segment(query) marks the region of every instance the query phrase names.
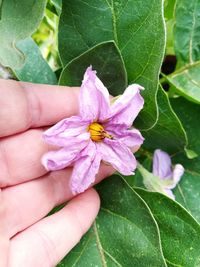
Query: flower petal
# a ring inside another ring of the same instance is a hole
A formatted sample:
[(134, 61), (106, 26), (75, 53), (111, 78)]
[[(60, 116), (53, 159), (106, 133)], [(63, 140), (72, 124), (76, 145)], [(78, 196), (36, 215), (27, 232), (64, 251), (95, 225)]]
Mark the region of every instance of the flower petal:
[(116, 140), (111, 140), (106, 138), (105, 137), (104, 142), (101, 142), (97, 143), (97, 149), (100, 154), (101, 154), (102, 158), (102, 160), (110, 164), (117, 170), (121, 173), (125, 175), (132, 175), (134, 170), (135, 170), (137, 163), (135, 158), (133, 154), (129, 148), (122, 143)]
[(172, 178), (171, 161), (171, 159), (169, 155), (165, 152), (159, 149), (158, 149), (156, 150), (155, 150), (153, 158), (153, 174), (156, 176), (160, 177), (162, 179)]
[(116, 125), (109, 122), (110, 123), (105, 124), (105, 130), (115, 138), (121, 142), (125, 145), (132, 148), (136, 147), (139, 148), (143, 142), (144, 140), (144, 139), (141, 134), (140, 131), (134, 128), (127, 130), (127, 126), (125, 124), (121, 125), (123, 124)]
[(119, 124), (126, 124), (127, 128), (131, 127), (132, 124), (135, 119), (140, 111), (143, 107), (144, 103), (144, 99), (143, 98), (140, 94), (140, 90), (144, 88), (137, 84), (133, 84), (128, 87), (124, 92), (111, 106), (111, 116), (110, 121), (111, 119), (112, 123)]
[(81, 117), (85, 120), (89, 120), (88, 119), (92, 122), (98, 120), (100, 122), (106, 119), (110, 114), (110, 109), (109, 92), (100, 80), (96, 75), (96, 72), (92, 70), (92, 67), (88, 67), (84, 75), (84, 78), (81, 86), (80, 93), (80, 99), (79, 103), (80, 107), (80, 113)]
[(81, 157), (76, 161), (74, 166), (72, 175), (70, 181), (70, 187), (73, 194), (75, 194), (83, 192), (95, 181), (95, 177), (98, 171), (100, 166), (101, 158), (100, 154), (97, 153), (96, 149), (96, 145), (91, 141), (84, 151), (81, 153)]
[(167, 186), (164, 188), (171, 189), (175, 188), (178, 183), (179, 182), (181, 178), (184, 173), (184, 167), (180, 164), (176, 164), (173, 170), (172, 178), (170, 179), (171, 183)]
[(173, 171), (173, 179), (176, 184), (180, 181), (181, 178), (184, 173), (184, 167), (180, 164), (176, 164)]
[(70, 147), (68, 148), (63, 148), (57, 151), (51, 151), (43, 155), (42, 159), (42, 163), (45, 168), (49, 171), (53, 171), (63, 169), (72, 164), (78, 154), (80, 150), (78, 147), (78, 149), (74, 147)]
[(89, 122), (87, 121), (83, 121), (80, 117), (76, 116), (72, 116), (72, 117), (65, 119), (62, 120), (55, 125), (44, 132), (43, 137), (47, 143), (59, 146), (63, 146), (66, 147), (71, 146), (72, 143), (77, 144), (83, 141), (88, 141), (90, 137), (90, 135), (88, 131), (87, 133), (87, 128), (89, 124)]

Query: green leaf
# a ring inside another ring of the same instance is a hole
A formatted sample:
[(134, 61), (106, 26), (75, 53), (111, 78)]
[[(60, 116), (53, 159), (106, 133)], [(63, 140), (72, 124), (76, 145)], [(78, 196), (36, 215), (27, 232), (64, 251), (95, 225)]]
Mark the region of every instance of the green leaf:
[(140, 267), (146, 266), (153, 267), (162, 267), (167, 266), (163, 257), (160, 244), (159, 233), (156, 223), (145, 203), (131, 187), (118, 175), (114, 175), (97, 186), (101, 197), (101, 210), (93, 227), (76, 248), (68, 255), (66, 257), (59, 266), (76, 267), (96, 266), (97, 267), (131, 267), (129, 266)]
[(183, 98), (179, 97), (181, 98), (175, 99), (171, 99), (172, 106), (181, 120), (187, 132), (189, 144), (189, 148), (195, 151), (199, 155), (194, 159), (187, 159), (186, 156), (181, 154), (176, 156), (175, 159), (176, 161), (181, 163), (185, 168), (185, 173), (175, 191), (176, 199), (200, 222), (200, 189), (199, 191), (200, 185), (200, 141), (199, 137), (200, 135), (199, 118), (200, 110), (200, 106), (187, 101)]
[(185, 149), (186, 154), (189, 159), (193, 159), (197, 157), (198, 155), (196, 152), (190, 149)]
[(49, 84), (57, 84), (57, 81), (56, 76), (42, 56), (40, 51), (38, 47), (35, 43), (31, 38), (27, 38), (27, 39), (20, 41), (18, 44), (19, 49), (22, 51), (25, 57), (25, 61), (21, 69), (13, 69), (14, 72), (16, 76), (19, 80), (24, 81), (36, 83)]
[(200, 72), (200, 61), (198, 61), (193, 64), (188, 64), (174, 72), (166, 77), (167, 81), (173, 86), (174, 86), (173, 90), (177, 93), (183, 96), (189, 100), (199, 104), (200, 102), (200, 78), (199, 74)]
[(200, 173), (187, 169), (187, 163), (185, 163), (184, 166), (186, 168), (185, 173), (177, 187), (175, 188), (174, 193), (176, 197), (176, 201), (177, 201), (184, 206), (193, 217), (200, 223), (200, 189), (199, 191), (200, 185)]
[[(180, 119), (187, 133), (188, 139), (188, 148), (194, 151), (199, 155), (200, 155), (200, 139), (198, 138), (200, 135), (199, 118), (200, 110), (200, 106), (196, 104), (189, 102), (183, 98), (179, 97), (180, 98), (170, 99), (171, 105), (172, 103), (173, 108)], [(198, 155), (198, 157), (192, 160), (187, 160), (186, 158), (187, 164), (190, 168), (192, 171), (192, 169), (197, 172), (200, 172), (200, 164), (198, 164), (198, 161), (200, 161), (200, 157)]]
[(199, 16), (200, 4), (200, 0), (195, 0), (190, 1), (186, 0), (177, 0), (176, 3), (175, 15), (176, 21), (174, 30), (175, 48), (177, 57), (179, 61), (179, 65), (184, 65), (185, 63), (192, 64), (200, 59), (200, 44), (199, 40), (200, 36), (200, 21)]
[(200, 41), (199, 43), (200, 35), (200, 21), (199, 14), (200, 4), (200, 0), (193, 1), (183, 0), (176, 0), (175, 18), (174, 37), (174, 42), (175, 50), (178, 62), (177, 67), (178, 70), (173, 73), (167, 77), (168, 82), (174, 87), (173, 90), (178, 94), (183, 96), (189, 100), (200, 104), (200, 80), (199, 76), (200, 68)]
[(148, 150), (152, 151), (158, 148), (168, 152), (169, 154), (173, 154), (183, 150), (187, 144), (187, 137), (182, 125), (180, 121), (172, 109), (167, 95), (162, 88), (159, 88), (157, 97), (159, 112), (159, 117), (157, 123), (151, 130), (142, 132), (144, 137), (145, 137), (145, 141), (143, 146)]
[(35, 30), (38, 26), (42, 19), (44, 12), (46, 4), (46, 0), (37, 0), (39, 1), (29, 0), (16, 1), (14, 0), (4, 0), (2, 4), (1, 16), (0, 25), (0, 36), (2, 36), (0, 46), (0, 63), (5, 66), (7, 66), (13, 69), (21, 68), (25, 60), (25, 56), (19, 48), (18, 46), (18, 42), (30, 36)]
[(157, 116), (156, 101), (155, 97), (158, 83), (158, 76), (162, 59), (163, 58), (165, 38), (163, 17), (162, 10), (163, 0), (154, 0), (145, 2), (145, 4), (141, 1), (137, 1), (89, 0), (86, 2), (79, 0), (75, 1), (69, 0), (63, 1), (63, 5), (59, 27), (59, 50), (62, 62), (65, 66), (72, 60), (93, 47), (98, 44), (107, 41), (114, 40), (120, 51), (125, 64), (128, 76), (128, 83), (136, 82), (144, 86), (146, 90), (144, 91), (145, 103), (145, 107), (140, 116), (140, 127), (147, 129), (154, 124)]
[(114, 42), (106, 42), (96, 46), (90, 50), (86, 52), (76, 59), (70, 62), (64, 69), (61, 75), (60, 79), (59, 84), (63, 85), (76, 86), (80, 86), (85, 71), (87, 67), (91, 64), (96, 71), (97, 69), (97, 74), (99, 78), (103, 81), (105, 85), (109, 90), (109, 91), (113, 96), (122, 94), (127, 85), (127, 80), (126, 71), (124, 67), (123, 61), (119, 52)]
[(177, 203), (168, 198), (161, 194), (148, 192), (144, 190), (140, 189), (135, 189), (145, 201), (150, 208), (158, 224), (160, 232), (163, 251), (167, 263), (167, 265), (169, 261), (170, 266), (191, 267), (200, 266), (200, 225), (194, 220), (190, 214)]

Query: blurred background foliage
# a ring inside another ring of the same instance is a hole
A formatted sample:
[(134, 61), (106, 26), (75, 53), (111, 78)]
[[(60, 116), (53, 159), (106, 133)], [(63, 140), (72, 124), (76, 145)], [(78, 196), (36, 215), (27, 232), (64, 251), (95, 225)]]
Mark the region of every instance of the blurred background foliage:
[(48, 63), (52, 69), (54, 71), (58, 70), (61, 66), (61, 63), (59, 58), (58, 49), (58, 30), (59, 16), (61, 12), (61, 10), (62, 0), (48, 0), (46, 8), (44, 17), (39, 27), (36, 31), (32, 36), (32, 37), (35, 41), (39, 47), (42, 54), (44, 58)]

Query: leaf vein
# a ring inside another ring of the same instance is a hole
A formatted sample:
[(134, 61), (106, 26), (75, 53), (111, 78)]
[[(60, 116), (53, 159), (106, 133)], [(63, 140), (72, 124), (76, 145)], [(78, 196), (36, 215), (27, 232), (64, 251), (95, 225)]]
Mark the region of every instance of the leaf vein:
[(104, 252), (103, 248), (101, 244), (98, 232), (96, 222), (94, 222), (93, 227), (96, 238), (97, 245), (101, 258), (102, 265), (103, 267), (107, 267), (107, 264), (105, 259)]
[(111, 254), (110, 256), (110, 252), (109, 254), (104, 248), (104, 253), (115, 263), (116, 263), (117, 266), (122, 267), (123, 267)]
[(139, 26), (135, 32), (133, 33), (131, 37), (124, 45), (120, 50), (121, 50), (121, 52), (125, 49), (127, 45), (131, 42), (133, 38), (137, 33), (143, 26), (150, 16), (151, 14), (152, 9), (153, 11), (153, 4), (149, 12), (148, 13), (148, 14), (141, 24)]

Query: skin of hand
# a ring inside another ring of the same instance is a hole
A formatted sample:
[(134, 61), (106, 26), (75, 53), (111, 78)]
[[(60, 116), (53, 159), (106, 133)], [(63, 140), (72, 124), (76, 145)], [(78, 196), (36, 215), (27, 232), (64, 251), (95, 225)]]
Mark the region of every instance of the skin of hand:
[[(90, 189), (80, 195), (73, 197), (68, 186), (68, 182), (72, 169), (68, 168), (59, 171), (51, 172), (47, 172), (41, 164), (41, 158), (44, 153), (55, 148), (45, 143), (42, 138), (43, 131), (48, 127), (56, 123), (63, 118), (69, 117), (78, 113), (78, 102), (79, 88), (75, 88), (25, 83), (8, 80), (0, 80), (0, 267), (33, 267), (37, 266), (44, 267), (50, 267), (55, 266), (79, 241), (82, 236), (89, 228), (93, 222), (99, 210), (100, 202), (98, 194), (94, 189)], [(97, 176), (96, 183), (113, 173), (112, 168), (102, 163), (100, 170)], [(52, 215), (45, 217), (54, 207), (67, 201), (69, 202), (63, 209)]]

